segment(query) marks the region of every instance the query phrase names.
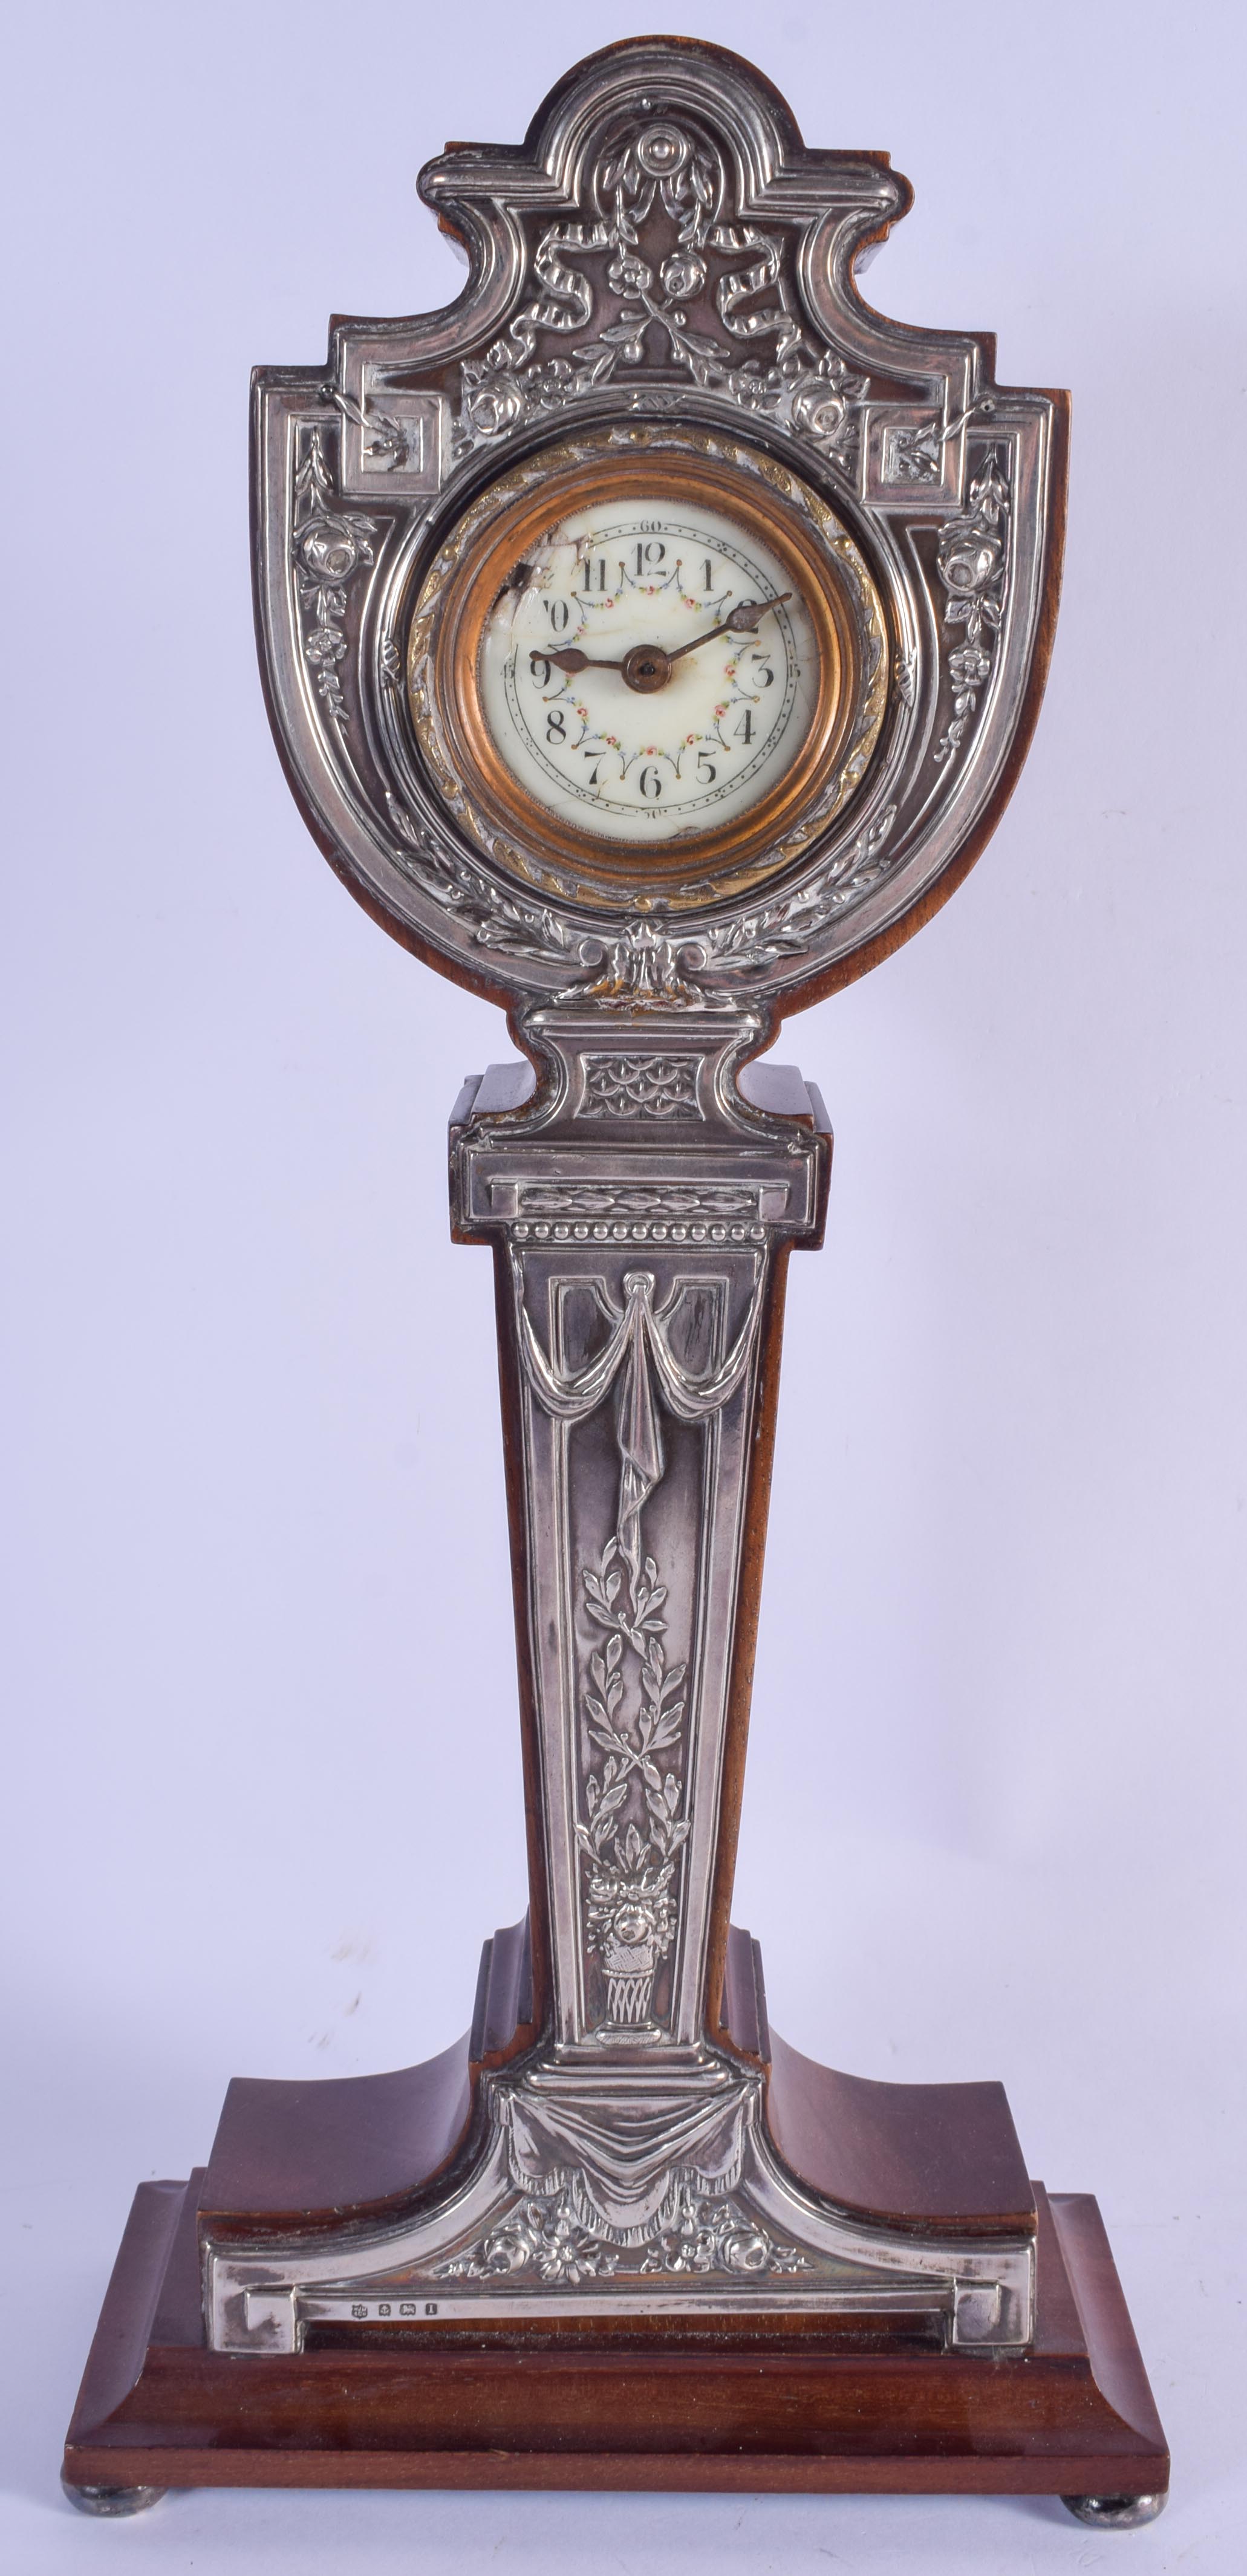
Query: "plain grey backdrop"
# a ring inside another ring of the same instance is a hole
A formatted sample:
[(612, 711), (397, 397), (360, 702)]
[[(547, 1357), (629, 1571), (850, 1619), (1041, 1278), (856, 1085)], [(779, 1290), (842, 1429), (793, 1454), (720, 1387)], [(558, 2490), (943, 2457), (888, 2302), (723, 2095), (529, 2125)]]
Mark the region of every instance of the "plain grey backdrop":
[(329, 312), (398, 313), (448, 301), (462, 277), (412, 181), (447, 136), (511, 141), (572, 59), (662, 12), (219, 0), (213, 7), (120, 3), (18, 9), (8, 33), (5, 682), (5, 1297), (11, 1515), (4, 1543), (6, 2075), (1, 2537), (16, 2576), (119, 2569), (631, 2571), (1177, 2569), (1237, 2576), (1247, 2558), (1243, 2369), (1244, 1101), (1242, 27), (1233, 6), (1051, 0), (1043, 7), (685, 5), (665, 22), (744, 51), (789, 95), (810, 142), (891, 150), (918, 201), (868, 275), (871, 299), (907, 320), (998, 330), (1002, 379), (1075, 389), (1066, 598), (1036, 747), (995, 841), (947, 910), (890, 964), (788, 1027), (779, 1048), (823, 1084), (838, 1135), (826, 1252), (795, 1261), (736, 1916), (763, 1938), (774, 2022), (801, 2048), (876, 2077), (1004, 2077), (1033, 2172), (1100, 2196), (1176, 2457), (1171, 2511), (1142, 2535), (1093, 2535), (1039, 2502), (194, 2494), (120, 2526), (84, 2523), (59, 2500), (58, 2450), (133, 2186), (204, 2158), (228, 2077), (378, 2070), (440, 2050), (467, 2021), (481, 1938), (525, 1903), (489, 1256), (448, 1244), (443, 1129), (461, 1075), (509, 1051), (500, 1016), (417, 966), (352, 905), (302, 830), (267, 734), (250, 627), (245, 434), (250, 364), (319, 358)]

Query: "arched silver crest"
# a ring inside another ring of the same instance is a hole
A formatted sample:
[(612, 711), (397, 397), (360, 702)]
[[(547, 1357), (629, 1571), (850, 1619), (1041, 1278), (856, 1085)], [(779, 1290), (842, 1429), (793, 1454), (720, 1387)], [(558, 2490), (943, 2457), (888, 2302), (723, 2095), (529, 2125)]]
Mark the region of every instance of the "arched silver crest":
[[(255, 421), (257, 614), (270, 708), (294, 791), (319, 842), (352, 889), (386, 927), (445, 972), (520, 1008), (589, 995), (627, 1007), (762, 1004), (770, 1017), (859, 974), (943, 900), (985, 841), (1014, 782), (1041, 694), (1058, 579), (1064, 466), (1064, 396), (995, 385), (991, 339), (888, 323), (859, 297), (854, 270), (910, 205), (910, 189), (880, 155), (807, 151), (782, 100), (749, 66), (709, 45), (644, 38), (579, 66), (555, 89), (520, 148), (459, 147), (426, 166), (420, 192), (469, 253), (470, 281), (458, 303), (432, 316), (338, 324), (325, 370), (258, 370)], [(420, 767), (401, 692), (405, 632), (419, 572), (481, 486), (554, 438), (675, 422), (752, 443), (772, 471), (824, 492), (876, 568), (894, 617), (892, 700), (881, 746), (857, 792), (764, 891), (668, 922), (642, 886), (631, 915), (605, 922), (462, 834)]]

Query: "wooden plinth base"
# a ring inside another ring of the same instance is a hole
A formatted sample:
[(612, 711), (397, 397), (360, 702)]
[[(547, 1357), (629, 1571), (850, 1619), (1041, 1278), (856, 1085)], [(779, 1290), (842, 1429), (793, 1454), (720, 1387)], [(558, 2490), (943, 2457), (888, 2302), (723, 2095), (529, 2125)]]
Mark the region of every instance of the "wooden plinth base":
[(199, 2305), (193, 2181), (141, 2185), (123, 2240), (68, 2435), (64, 2477), (73, 2488), (114, 2490), (204, 2486), (451, 2488), (1041, 2494), (1124, 2497), (1163, 2494), (1170, 2476), (1167, 2450), (1098, 2209), (1091, 2196), (1037, 2194), (1040, 2221), (1037, 2334), (1023, 2355), (970, 2356), (897, 2335), (897, 2320), (719, 2320), (694, 2332), (639, 2320), (521, 2332), (450, 2329), (437, 2345), (381, 2335), (290, 2356), (230, 2357), (205, 2348)]

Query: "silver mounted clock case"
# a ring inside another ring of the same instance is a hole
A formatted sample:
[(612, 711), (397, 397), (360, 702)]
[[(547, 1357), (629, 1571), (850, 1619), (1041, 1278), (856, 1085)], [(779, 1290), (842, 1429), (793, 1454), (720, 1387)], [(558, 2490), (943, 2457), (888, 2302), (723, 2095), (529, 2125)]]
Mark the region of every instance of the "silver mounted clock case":
[[(860, 298), (855, 274), (911, 201), (884, 155), (806, 151), (778, 94), (738, 59), (705, 45), (646, 38), (582, 63), (553, 91), (520, 151), (462, 145), (426, 166), (419, 189), (470, 262), (460, 301), (432, 316), (335, 324), (327, 370), (260, 369), (255, 384), (256, 611), (270, 709), (294, 790), (320, 844), (357, 897), (394, 935), (454, 978), (507, 1003), (531, 1050), (530, 1014), (590, 995), (629, 1011), (740, 1012), (760, 1029), (872, 965), (946, 898), (993, 828), (1023, 757), (1042, 686), (1059, 567), (1065, 398), (994, 384), (992, 339), (889, 323)], [(652, 645), (670, 644), (705, 598), (764, 616), (648, 700), (600, 671), (552, 674), (557, 705), (528, 688), (538, 647), (568, 642), (542, 619), (575, 606), (580, 649), (638, 608), (630, 565), (646, 521), (682, 568), (683, 597), (655, 599)], [(781, 658), (767, 667), (796, 705), (763, 779), (725, 797), (724, 764), (745, 765), (718, 704), (752, 725), (731, 652), (769, 640)], [(488, 555), (490, 528), (527, 504), (537, 563), (513, 556), (511, 680), (496, 598), (472, 613), (458, 593)], [(788, 803), (778, 790), (807, 747), (810, 602), (841, 693)]]
[(794, 1069), (753, 1064), (783, 1013), (858, 975), (921, 924), (972, 862), (1004, 805), (1037, 712), (1055, 613), (1064, 471), (1065, 397), (995, 385), (990, 340), (887, 323), (860, 299), (854, 272), (910, 202), (883, 155), (811, 152), (763, 78), (710, 45), (647, 38), (609, 48), (558, 84), (520, 149), (456, 146), (424, 170), (421, 191), (470, 261), (464, 296), (434, 316), (335, 325), (327, 370), (261, 370), (255, 389), (255, 553), (261, 664), (286, 769), (318, 843), (376, 919), (445, 974), (505, 1004), (527, 1061), (468, 1078), (450, 1119), (452, 1229), (494, 1252), (529, 1857), (529, 1915), (486, 1943), (471, 2034), (423, 2066), (331, 2083), (236, 2082), (202, 2176), (142, 2187), (65, 2454), (70, 2491), (89, 2510), (132, 2511), (166, 2482), (660, 2485), (1055, 2491), (1099, 2523), (1145, 2519), (1163, 2503), (1168, 2459), (1093, 2202), (1032, 2187), (1000, 2086), (883, 2084), (814, 2065), (770, 2032), (756, 1943), (730, 1919), (789, 1253), (822, 1242), (832, 1145), (824, 1104)]
[[(642, 39), (580, 65), (554, 91), (519, 152), (460, 146), (423, 171), (421, 193), (468, 252), (471, 279), (459, 304), (426, 319), (337, 324), (327, 373), (264, 369), (256, 380), (257, 613), (271, 712), (304, 814), (353, 892), (398, 937), (453, 977), (503, 1001), (538, 1073), (473, 1079), (452, 1118), (452, 1212), (458, 1240), (492, 1243), (498, 1272), (531, 1816), (532, 1929), (501, 2044), (476, 2046), (471, 2136), (455, 2094), (445, 2184), (407, 2213), (278, 2251), (201, 2212), (207, 2331), (218, 2350), (293, 2351), (323, 2327), (580, 2314), (922, 2311), (954, 2342), (979, 2351), (1024, 2347), (1033, 2319), (1034, 2235), (1026, 2204), (924, 2229), (837, 2204), (786, 2166), (767, 2124), (765, 2016), (727, 1914), (786, 1255), (821, 1241), (831, 1146), (821, 1102), (794, 1076), (740, 1073), (785, 1010), (862, 971), (944, 898), (989, 831), (1020, 761), (1042, 681), (1058, 551), (1063, 419), (1060, 398), (994, 386), (989, 342), (884, 323), (857, 295), (853, 267), (907, 208), (910, 192), (881, 156), (807, 152), (777, 95), (748, 66), (706, 45)], [(731, 2029), (725, 1998), (732, 1955), (747, 2003)]]

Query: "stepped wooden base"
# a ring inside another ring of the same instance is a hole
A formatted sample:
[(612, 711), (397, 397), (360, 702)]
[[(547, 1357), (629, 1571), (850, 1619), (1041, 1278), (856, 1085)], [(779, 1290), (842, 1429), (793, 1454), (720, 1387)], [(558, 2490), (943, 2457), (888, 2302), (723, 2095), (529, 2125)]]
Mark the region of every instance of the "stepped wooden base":
[(1170, 2477), (1167, 2449), (1097, 2206), (1090, 2196), (1037, 2194), (1040, 2220), (1038, 2322), (1032, 2347), (1019, 2355), (969, 2356), (898, 2331), (898, 2320), (715, 2319), (714, 2331), (624, 2319), (533, 2330), (451, 2330), (439, 2345), (352, 2343), (340, 2329), (333, 2346), (290, 2356), (242, 2357), (209, 2352), (203, 2339), (195, 2247), (196, 2179), (140, 2186), (112, 2277), (68, 2438), (64, 2474), (70, 2488), (108, 2491), (220, 2486), (1055, 2494), (1120, 2498), (1163, 2495)]

